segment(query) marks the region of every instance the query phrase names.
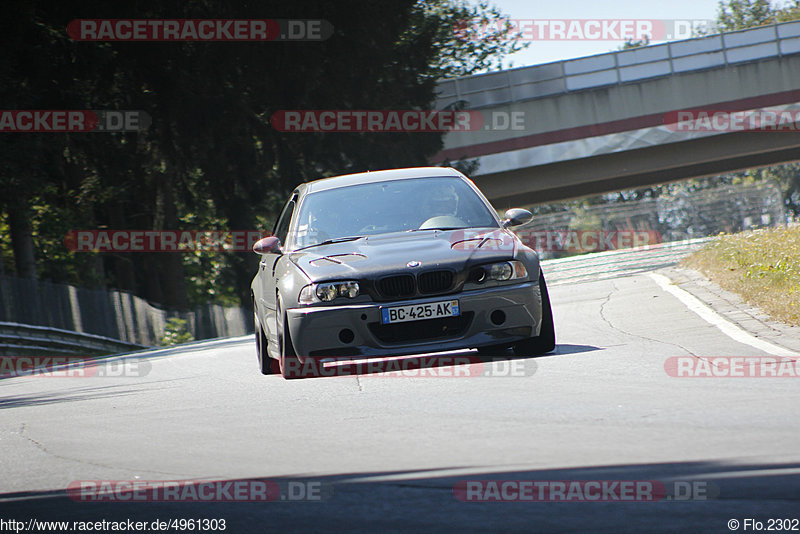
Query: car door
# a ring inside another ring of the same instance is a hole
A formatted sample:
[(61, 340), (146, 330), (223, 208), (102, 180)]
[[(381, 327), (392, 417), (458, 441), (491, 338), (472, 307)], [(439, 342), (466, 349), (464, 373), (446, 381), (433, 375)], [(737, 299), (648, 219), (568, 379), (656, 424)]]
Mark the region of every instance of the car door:
[(262, 255), (259, 265), (258, 277), (261, 281), (258, 305), (262, 313), (270, 348), (277, 347), (277, 318), (276, 314), (277, 304), (276, 298), (278, 282), (276, 275), (276, 270), (280, 261), (289, 261), (282, 253), (288, 238), (289, 232), (297, 201), (296, 191), (289, 199), (277, 221), (273, 230), (273, 235), (279, 239), (281, 244), (281, 249), (273, 253)]

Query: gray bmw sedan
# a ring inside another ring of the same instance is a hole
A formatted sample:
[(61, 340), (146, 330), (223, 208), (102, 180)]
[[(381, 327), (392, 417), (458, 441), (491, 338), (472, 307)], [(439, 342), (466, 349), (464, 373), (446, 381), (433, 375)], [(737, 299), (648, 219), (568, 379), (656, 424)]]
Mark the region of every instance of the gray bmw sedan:
[(486, 198), (468, 178), (452, 168), (430, 167), (377, 171), (333, 177), (302, 184), (293, 191), (277, 221), (271, 236), (259, 240), (252, 249), (262, 257), (252, 285), (256, 343), (261, 372), (267, 374), (279, 371), (287, 379), (313, 375), (304, 363), (336, 358), (356, 359), (469, 349), (484, 353), (512, 348), (517, 355), (533, 355), (553, 351), (555, 344), (554, 326), (547, 289), (537, 253), (523, 244), (508, 228), (529, 222), (531, 215), (526, 209), (509, 209), (502, 220)]

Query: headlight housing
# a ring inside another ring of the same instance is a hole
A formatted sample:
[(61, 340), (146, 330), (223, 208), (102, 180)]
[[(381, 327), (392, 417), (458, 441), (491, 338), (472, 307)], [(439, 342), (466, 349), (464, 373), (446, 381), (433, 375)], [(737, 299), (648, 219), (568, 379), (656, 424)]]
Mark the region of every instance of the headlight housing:
[(483, 283), (488, 280), (501, 281), (507, 281), (527, 278), (528, 274), (525, 266), (521, 261), (515, 260), (507, 261), (484, 265), (473, 269), (470, 275), (470, 281), (477, 283)]
[(304, 287), (300, 292), (298, 300), (300, 304), (306, 305), (321, 302), (330, 302), (338, 298), (347, 298), (352, 299), (356, 297), (360, 294), (360, 290), (358, 282), (354, 281), (338, 281), (316, 284), (311, 284)]

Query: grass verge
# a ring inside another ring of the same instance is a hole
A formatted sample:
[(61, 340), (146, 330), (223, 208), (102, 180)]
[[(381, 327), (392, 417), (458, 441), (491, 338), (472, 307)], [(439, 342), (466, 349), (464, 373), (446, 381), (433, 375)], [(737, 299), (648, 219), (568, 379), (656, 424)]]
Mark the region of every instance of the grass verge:
[(775, 319), (794, 325), (800, 325), (800, 226), (767, 229), (720, 236), (700, 250), (684, 259), (680, 264), (701, 272), (724, 289), (738, 294), (747, 302), (758, 307)]

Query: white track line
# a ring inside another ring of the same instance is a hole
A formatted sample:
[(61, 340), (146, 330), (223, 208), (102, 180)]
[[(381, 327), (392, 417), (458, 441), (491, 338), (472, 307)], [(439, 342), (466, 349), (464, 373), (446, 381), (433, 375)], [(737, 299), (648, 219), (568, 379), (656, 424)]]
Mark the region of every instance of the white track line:
[(800, 356), (800, 354), (779, 346), (757, 338), (725, 319), (688, 292), (678, 287), (666, 276), (656, 273), (647, 274), (665, 291), (676, 297), (689, 309), (706, 321), (716, 327), (735, 341), (746, 344), (775, 356), (793, 357)]

